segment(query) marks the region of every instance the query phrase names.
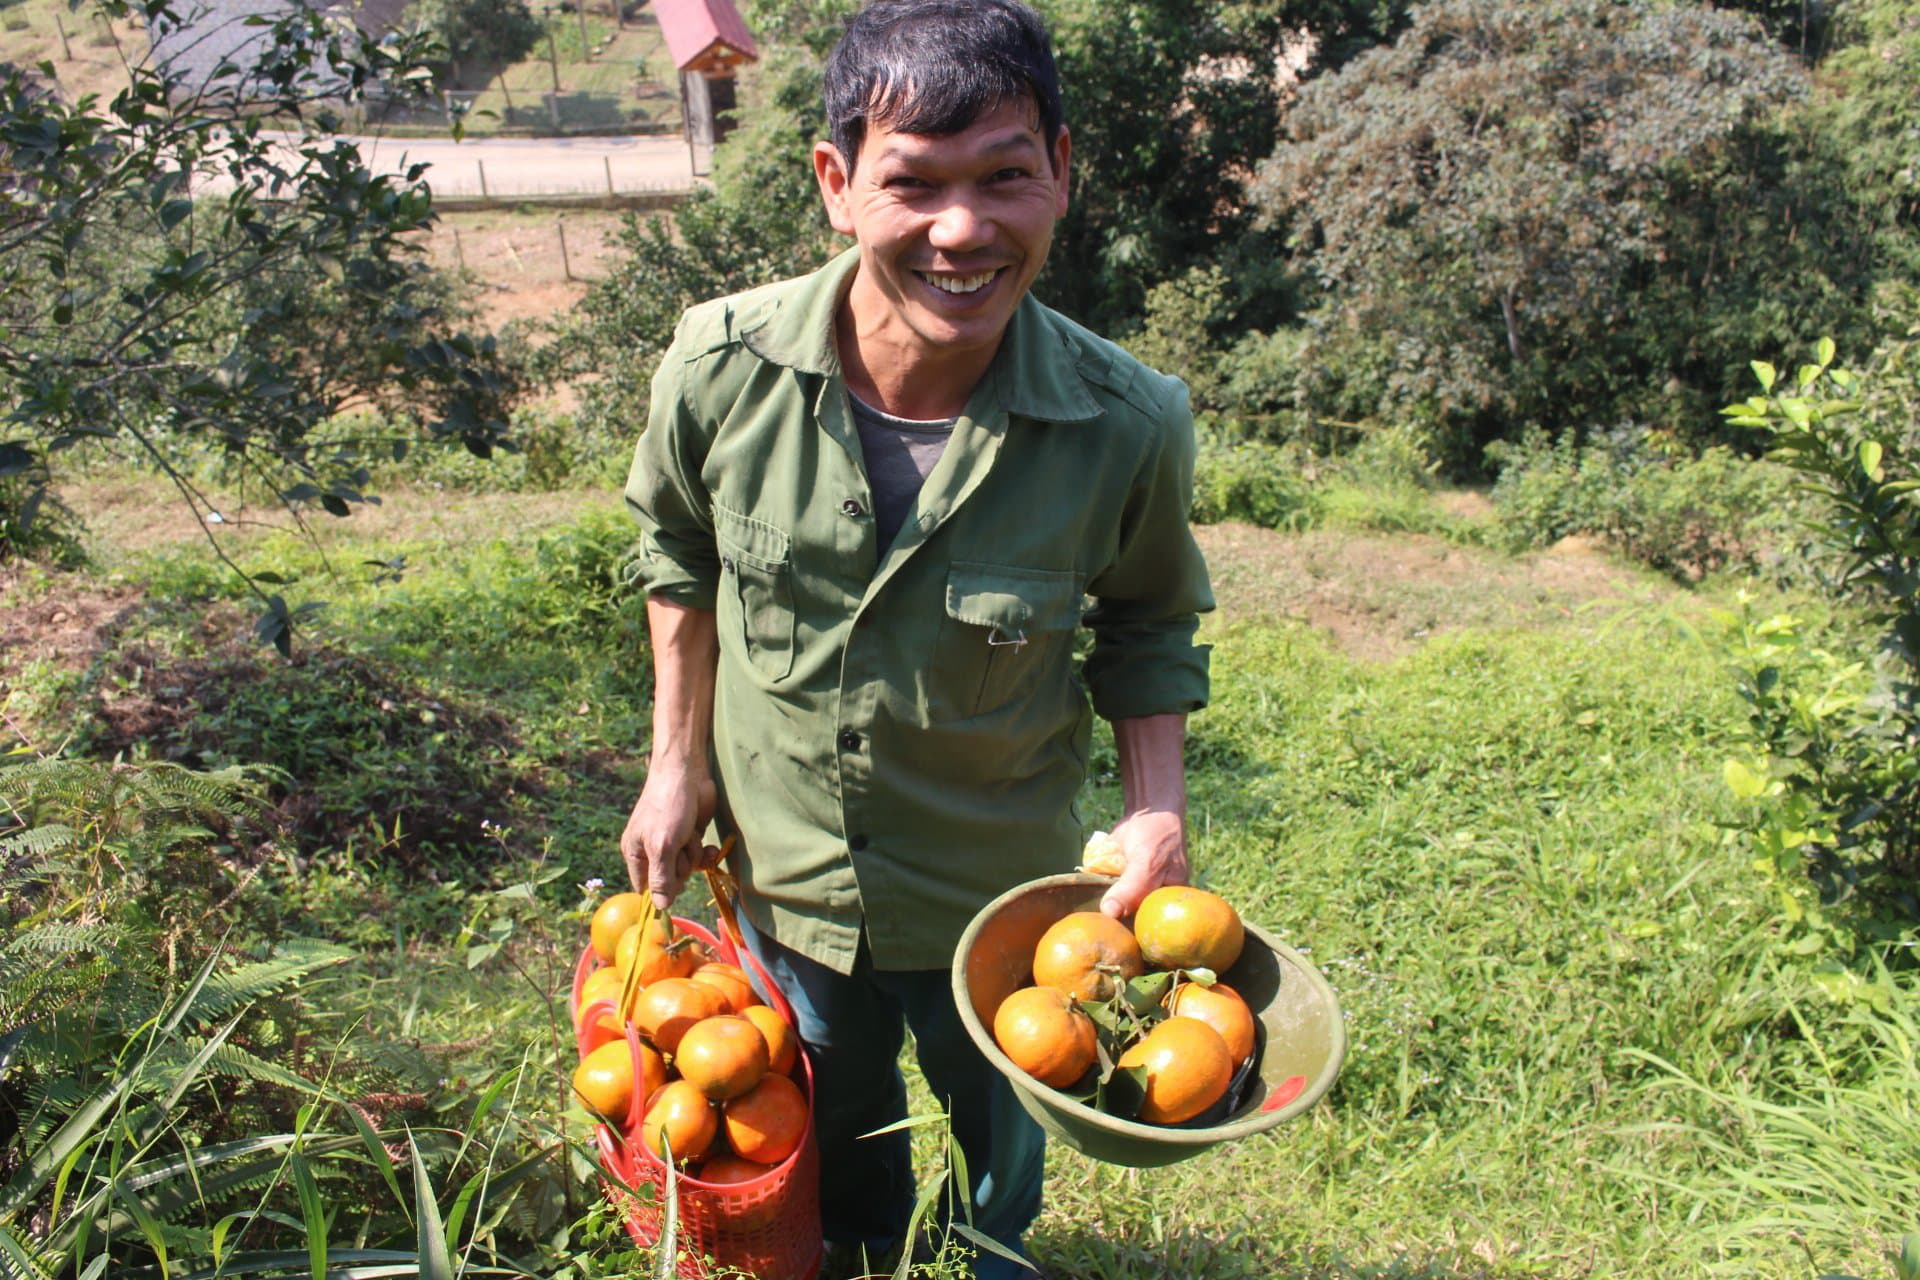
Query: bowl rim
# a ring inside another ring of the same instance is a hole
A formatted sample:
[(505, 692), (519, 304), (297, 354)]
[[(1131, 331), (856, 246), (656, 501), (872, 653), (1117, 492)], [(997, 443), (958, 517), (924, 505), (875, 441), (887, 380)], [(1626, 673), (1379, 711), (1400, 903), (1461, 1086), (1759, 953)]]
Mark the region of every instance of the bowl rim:
[(1026, 1091), (1051, 1110), (1110, 1135), (1178, 1147), (1205, 1147), (1269, 1130), (1312, 1107), (1329, 1091), (1343, 1064), (1347, 1045), (1344, 1016), (1330, 984), (1309, 960), (1258, 925), (1243, 918), (1246, 935), (1256, 939), (1305, 979), (1331, 1011), (1327, 1061), (1294, 1098), (1270, 1111), (1258, 1111), (1211, 1126), (1195, 1129), (1161, 1126), (1114, 1116), (1096, 1109), (1076, 1097), (1039, 1081), (1007, 1057), (976, 1013), (965, 978), (965, 960), (987, 920), (1007, 904), (1038, 889), (1058, 887), (1103, 888), (1112, 885), (1112, 878), (1081, 871), (1037, 878), (1009, 889), (982, 908), (969, 923), (956, 948), (951, 968), (951, 988), (963, 1024), (982, 1054), (1014, 1087)]

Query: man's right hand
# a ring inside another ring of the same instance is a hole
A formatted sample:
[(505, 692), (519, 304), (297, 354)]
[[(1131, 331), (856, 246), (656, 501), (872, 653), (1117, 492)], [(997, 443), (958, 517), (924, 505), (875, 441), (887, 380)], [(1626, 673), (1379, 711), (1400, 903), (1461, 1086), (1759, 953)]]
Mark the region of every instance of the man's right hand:
[(701, 838), (717, 806), (717, 789), (710, 776), (691, 776), (662, 768), (650, 771), (621, 837), (621, 850), (635, 892), (651, 892), (656, 909), (666, 910), (695, 869), (712, 865), (711, 851), (703, 847)]

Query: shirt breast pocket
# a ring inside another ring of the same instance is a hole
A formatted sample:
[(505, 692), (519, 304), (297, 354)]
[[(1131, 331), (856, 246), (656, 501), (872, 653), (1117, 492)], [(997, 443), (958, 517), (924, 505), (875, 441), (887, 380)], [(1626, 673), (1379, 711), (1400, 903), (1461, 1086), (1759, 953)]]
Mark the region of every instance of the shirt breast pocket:
[(1049, 681), (1069, 682), (1073, 632), (1079, 621), (1082, 595), (1079, 577), (1071, 572), (957, 562), (950, 567), (940, 642), (929, 677), (929, 710), (933, 721), (948, 721), (989, 715), (1046, 690)]
[(717, 505), (714, 509), (716, 545), (720, 554), (722, 575), (718, 601), (718, 622), (724, 633), (735, 632), (754, 667), (770, 681), (784, 680), (792, 671), (794, 659), (795, 611), (790, 535), (770, 524)]

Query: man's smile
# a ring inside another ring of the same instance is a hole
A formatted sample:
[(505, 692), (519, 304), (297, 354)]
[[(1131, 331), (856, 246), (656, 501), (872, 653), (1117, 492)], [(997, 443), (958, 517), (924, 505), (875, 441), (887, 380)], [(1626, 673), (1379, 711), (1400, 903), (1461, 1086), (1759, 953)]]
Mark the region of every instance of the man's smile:
[(933, 287), (949, 294), (960, 295), (972, 294), (991, 284), (1004, 267), (971, 273), (949, 273), (915, 270), (914, 274)]

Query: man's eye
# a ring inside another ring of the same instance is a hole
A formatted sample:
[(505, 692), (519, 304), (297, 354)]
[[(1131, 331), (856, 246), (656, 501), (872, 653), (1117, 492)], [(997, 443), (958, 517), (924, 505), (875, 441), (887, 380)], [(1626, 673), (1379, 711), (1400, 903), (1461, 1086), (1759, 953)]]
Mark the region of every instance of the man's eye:
[(1025, 168), (1011, 167), (996, 171), (992, 176), (992, 181), (1000, 182), (1020, 180), (1031, 176)]
[(928, 184), (922, 179), (908, 175), (896, 175), (885, 180), (884, 186), (893, 189), (924, 189)]

